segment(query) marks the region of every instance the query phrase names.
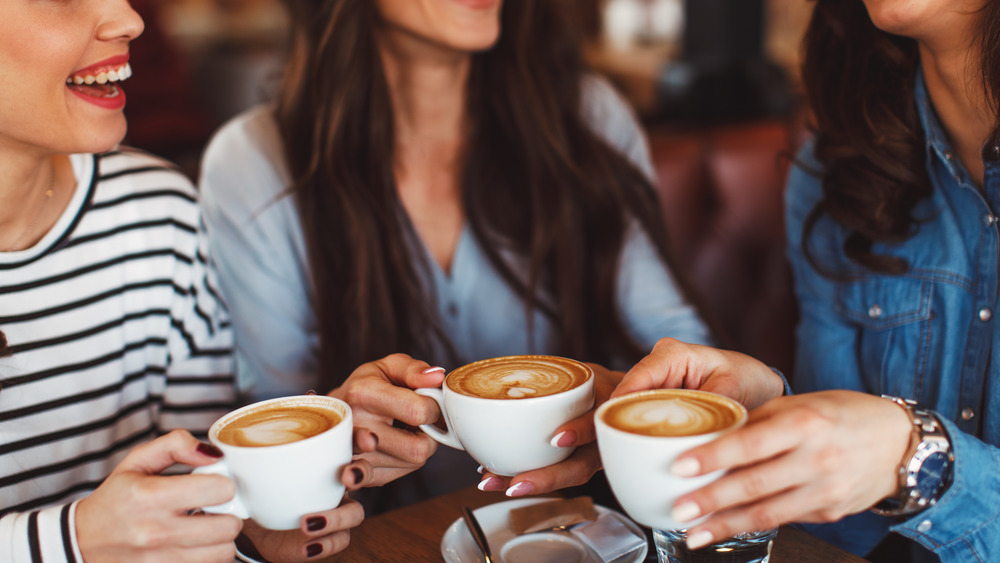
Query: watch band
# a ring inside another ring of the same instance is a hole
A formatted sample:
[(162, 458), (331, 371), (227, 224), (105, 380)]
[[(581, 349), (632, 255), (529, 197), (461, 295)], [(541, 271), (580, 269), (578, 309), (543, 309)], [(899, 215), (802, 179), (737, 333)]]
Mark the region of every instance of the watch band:
[(907, 399), (882, 394), (883, 398), (893, 401), (904, 409), (910, 417), (913, 427), (910, 445), (898, 470), (899, 493), (897, 497), (883, 500), (872, 508), (873, 512), (886, 516), (903, 516), (918, 512), (934, 504), (941, 496), (950, 484), (951, 476), (951, 468), (954, 459), (947, 433), (935, 414), (931, 411), (921, 407), (914, 401)]

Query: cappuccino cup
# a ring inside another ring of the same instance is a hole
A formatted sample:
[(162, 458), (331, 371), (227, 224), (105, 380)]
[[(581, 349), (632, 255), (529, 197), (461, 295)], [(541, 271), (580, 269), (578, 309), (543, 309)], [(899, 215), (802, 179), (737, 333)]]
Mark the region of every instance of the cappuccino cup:
[(554, 446), (551, 441), (559, 426), (585, 413), (593, 407), (594, 372), (587, 365), (574, 360), (554, 356), (523, 355), (486, 359), (463, 366), (449, 373), (441, 388), (416, 389), (417, 393), (434, 399), (439, 405), (446, 427), (443, 431), (435, 425), (422, 425), (421, 429), (440, 443), (467, 452), (488, 471), (498, 475), (511, 476), (557, 463), (570, 455), (574, 449)]
[(194, 473), (217, 474), (229, 477), (236, 484), (236, 495), (229, 503), (202, 508), (205, 512), (232, 514), (244, 519), (251, 518), (263, 527), (276, 530), (297, 529), (303, 516), (332, 509), (340, 504), (346, 488), (339, 478), (342, 468), (352, 461), (353, 422), (351, 410), (347, 403), (335, 398), (321, 395), (304, 395), (272, 399), (246, 406), (225, 415), (211, 425), (208, 439), (225, 454), (216, 464), (195, 468)]
[(717, 394), (703, 391), (680, 389), (662, 389), (628, 394), (606, 402), (595, 413), (596, 436), (601, 459), (609, 484), (616, 498), (631, 518), (642, 525), (661, 530), (683, 529), (703, 521), (707, 516), (688, 522), (677, 522), (670, 515), (677, 498), (702, 487), (721, 477), (722, 471), (689, 478), (675, 477), (670, 470), (677, 457), (688, 450), (716, 439), (742, 426), (747, 420), (747, 411), (738, 401)]

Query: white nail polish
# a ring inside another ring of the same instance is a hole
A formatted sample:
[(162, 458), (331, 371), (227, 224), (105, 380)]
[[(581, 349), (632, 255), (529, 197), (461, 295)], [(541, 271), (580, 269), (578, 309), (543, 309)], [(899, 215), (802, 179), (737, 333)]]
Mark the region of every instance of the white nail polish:
[(673, 475), (680, 477), (691, 477), (697, 475), (700, 470), (700, 464), (695, 458), (684, 458), (674, 463), (671, 468)]
[(479, 465), (477, 469), (477, 473), (482, 474), (484, 473), (484, 467), (481, 465)]
[(704, 530), (700, 530), (688, 536), (686, 544), (687, 542), (688, 549), (695, 550), (711, 544), (714, 538), (711, 532)]
[(518, 493), (527, 494), (531, 492), (531, 484), (525, 481), (523, 481), (514, 485), (506, 490), (505, 494), (509, 497), (513, 497), (518, 495)]
[(478, 489), (482, 491), (486, 491), (485, 486), (488, 482), (492, 480), (492, 477), (483, 480), (477, 485)]
[(437, 372), (444, 373), (445, 369), (441, 367), (431, 367), (422, 371), (421, 373), (427, 375), (427, 374), (431, 374)]
[(566, 435), (566, 431), (562, 431), (555, 435), (550, 441), (550, 445), (554, 447), (560, 447), (558, 443), (562, 436)]
[(675, 505), (672, 510), (671, 517), (678, 522), (688, 522), (700, 516), (700, 510), (697, 504), (689, 501)]

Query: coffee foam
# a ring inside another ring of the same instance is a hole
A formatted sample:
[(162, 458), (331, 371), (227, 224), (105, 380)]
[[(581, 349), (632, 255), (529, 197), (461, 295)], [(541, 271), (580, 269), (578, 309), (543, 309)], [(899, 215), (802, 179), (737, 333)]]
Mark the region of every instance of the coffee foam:
[(447, 378), (447, 385), (455, 392), (470, 396), (493, 399), (522, 399), (547, 396), (563, 392), (585, 383), (591, 376), (590, 368), (578, 361), (552, 356), (527, 355), (495, 358), (469, 364), (453, 371)]
[(218, 431), (218, 439), (224, 443), (244, 447), (261, 447), (285, 444), (306, 439), (326, 431), (334, 426), (342, 420), (342, 416), (336, 410), (309, 405), (281, 406), (277, 405), (253, 410), (241, 414), (226, 422)]
[(631, 433), (654, 436), (685, 436), (709, 433), (729, 428), (742, 418), (742, 411), (737, 404), (725, 398), (688, 392), (681, 390), (645, 393), (629, 398), (623, 399), (607, 408), (603, 415), (604, 421), (612, 427)]

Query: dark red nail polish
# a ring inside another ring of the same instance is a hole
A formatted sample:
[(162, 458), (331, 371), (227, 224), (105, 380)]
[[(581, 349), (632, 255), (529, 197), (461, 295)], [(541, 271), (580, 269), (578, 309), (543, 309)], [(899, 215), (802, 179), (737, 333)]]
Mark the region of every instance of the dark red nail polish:
[(307, 519), (306, 524), (307, 530), (313, 532), (321, 530), (326, 527), (327, 522), (324, 517), (311, 517)]
[(218, 458), (224, 455), (222, 451), (215, 446), (207, 443), (199, 443), (197, 450), (201, 453), (208, 456)]
[(357, 485), (361, 483), (364, 477), (363, 471), (359, 468), (356, 467), (351, 469), (354, 477), (354, 484)]
[(306, 548), (307, 556), (311, 558), (319, 555), (323, 552), (323, 548), (321, 544), (317, 543), (312, 543), (314, 544), (309, 544)]

